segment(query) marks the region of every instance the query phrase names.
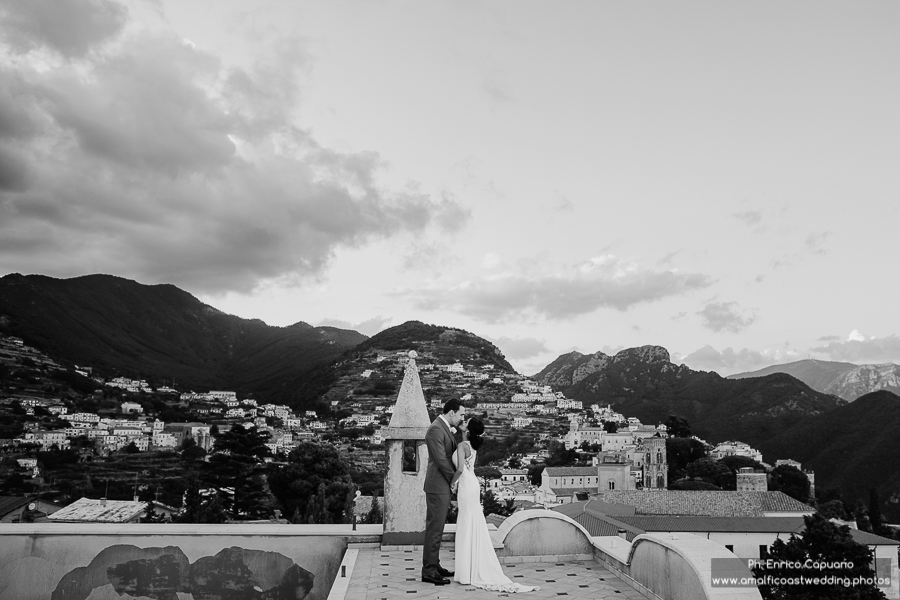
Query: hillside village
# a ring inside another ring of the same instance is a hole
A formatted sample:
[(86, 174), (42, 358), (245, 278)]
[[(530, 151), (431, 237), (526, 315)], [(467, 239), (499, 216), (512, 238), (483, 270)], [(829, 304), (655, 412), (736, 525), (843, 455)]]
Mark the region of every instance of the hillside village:
[[(288, 406), (264, 403), (228, 390), (181, 391), (167, 384), (154, 388), (145, 380), (117, 376), (104, 380), (89, 366), (78, 365), (70, 369), (96, 386), (85, 398), (101, 407), (90, 412), (79, 399), (57, 397), (29, 389), (3, 397), (0, 408), (21, 418), (22, 428), (16, 436), (0, 439), (2, 451), (16, 459), (14, 470), (38, 483), (45, 481), (34, 453), (76, 449), (82, 459), (109, 457), (118, 453), (178, 452), (191, 445), (214, 453), (216, 434), (237, 424), (250, 425), (268, 436), (269, 461), (283, 459), (301, 442), (312, 441), (335, 446), (344, 460), (360, 471), (378, 473), (386, 466), (382, 430), (389, 424), (400, 378), (408, 359), (407, 350), (370, 350), (343, 363), (343, 375), (331, 389), (319, 410), (294, 410)], [(483, 419), (488, 437), (499, 440), (515, 437), (516, 444), (486, 455), (485, 487), (499, 500), (518, 506), (540, 505), (551, 506), (574, 501), (603, 490), (666, 489), (670, 486), (665, 441), (669, 434), (665, 424), (647, 424), (597, 404), (586, 406), (510, 370), (486, 361), (441, 363), (426, 349), (418, 360), (418, 370), (432, 417), (440, 412), (445, 400), (458, 397), (472, 414)], [(16, 338), (0, 337), (0, 361), (9, 369), (26, 364), (42, 370), (65, 370), (59, 363)], [(726, 442), (714, 447), (699, 439), (713, 459), (737, 455), (764, 465), (760, 452), (741, 442)], [(766, 473), (744, 468), (738, 478), (738, 489), (756, 491), (766, 490)], [(551, 453), (568, 453), (568, 461), (551, 459)], [(162, 417), (168, 412), (182, 418), (168, 421)], [(780, 459), (779, 464), (800, 464)], [(813, 473), (806, 474), (814, 485)]]

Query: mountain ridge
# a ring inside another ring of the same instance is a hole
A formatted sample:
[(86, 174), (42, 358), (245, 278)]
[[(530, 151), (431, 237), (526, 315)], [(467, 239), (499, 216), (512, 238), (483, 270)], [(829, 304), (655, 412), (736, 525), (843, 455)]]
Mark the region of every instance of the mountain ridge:
[(884, 389), (900, 395), (900, 366), (891, 363), (858, 365), (851, 363), (805, 359), (798, 361), (770, 366), (756, 371), (734, 374), (727, 377), (731, 379), (742, 379), (762, 376), (777, 372), (790, 374), (820, 392), (836, 395), (851, 402), (865, 394)]
[(224, 313), (171, 284), (146, 285), (113, 275), (89, 275), (68, 279), (58, 279), (42, 275), (11, 274), (0, 278), (0, 331), (25, 339), (27, 343), (71, 362), (94, 367), (111, 375), (176, 379), (184, 386), (200, 389), (222, 388), (245, 392), (261, 392), (364, 341), (367, 337), (357, 332), (329, 327), (314, 327), (302, 321), (286, 327), (272, 327), (257, 319), (245, 319)]
[(737, 439), (752, 444), (756, 444), (777, 434), (807, 417), (832, 410), (845, 402), (837, 397), (817, 392), (798, 379), (786, 374), (774, 374), (759, 378), (743, 380), (728, 380), (713, 372), (695, 371), (686, 366), (672, 363), (668, 351), (660, 346), (646, 345), (622, 350), (611, 356), (599, 352), (587, 355), (572, 351), (560, 356), (536, 375), (536, 380), (586, 404), (612, 405), (615, 410), (638, 418), (647, 423), (661, 423), (671, 414), (688, 418), (695, 434), (714, 442)]

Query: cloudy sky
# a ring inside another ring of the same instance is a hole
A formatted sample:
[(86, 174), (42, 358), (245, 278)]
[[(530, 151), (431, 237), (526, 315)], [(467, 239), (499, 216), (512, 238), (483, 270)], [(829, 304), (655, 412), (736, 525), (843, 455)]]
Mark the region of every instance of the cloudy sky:
[(727, 374), (809, 357), (838, 361), (900, 363), (897, 259), (900, 212), (900, 2), (861, 0), (641, 3), (594, 1), (458, 1), (0, 0), (0, 271), (68, 277), (103, 272), (151, 283), (173, 283), (223, 311), (281, 326), (301, 321), (354, 328), (368, 335), (411, 319), (463, 328), (496, 342), (520, 373), (534, 373), (564, 351), (605, 352), (646, 344), (664, 345), (678, 363)]

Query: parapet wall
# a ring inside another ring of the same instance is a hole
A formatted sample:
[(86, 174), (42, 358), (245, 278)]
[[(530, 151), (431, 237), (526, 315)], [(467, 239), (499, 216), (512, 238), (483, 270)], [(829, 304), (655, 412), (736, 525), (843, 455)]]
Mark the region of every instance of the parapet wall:
[(363, 526), (353, 532), (350, 525), (292, 525), (48, 524), (0, 524), (0, 600), (119, 600), (123, 597), (161, 596), (184, 598), (191, 595), (215, 598), (226, 590), (246, 590), (248, 598), (326, 600), (349, 541), (378, 541), (382, 526)]
[(630, 542), (618, 537), (593, 537), (595, 559), (617, 574), (620, 578), (649, 598), (669, 599), (674, 598), (688, 598), (700, 600), (761, 600), (760, 591), (755, 587), (736, 588), (712, 587), (711, 562), (713, 558), (733, 559), (734, 555), (719, 544), (700, 537), (688, 534), (642, 534)]

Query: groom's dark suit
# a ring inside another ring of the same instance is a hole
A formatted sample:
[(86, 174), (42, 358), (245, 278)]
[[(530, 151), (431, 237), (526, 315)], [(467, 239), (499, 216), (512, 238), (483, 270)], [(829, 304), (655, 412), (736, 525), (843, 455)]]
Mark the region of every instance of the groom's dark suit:
[(438, 417), (427, 430), (425, 438), (429, 456), (424, 486), (427, 508), (425, 534), (423, 549), (423, 564), (422, 573), (423, 577), (438, 577), (439, 557), (441, 541), (451, 496), (450, 484), (455, 472), (452, 462), (452, 456), (456, 450), (457, 444), (448, 425), (442, 418)]

